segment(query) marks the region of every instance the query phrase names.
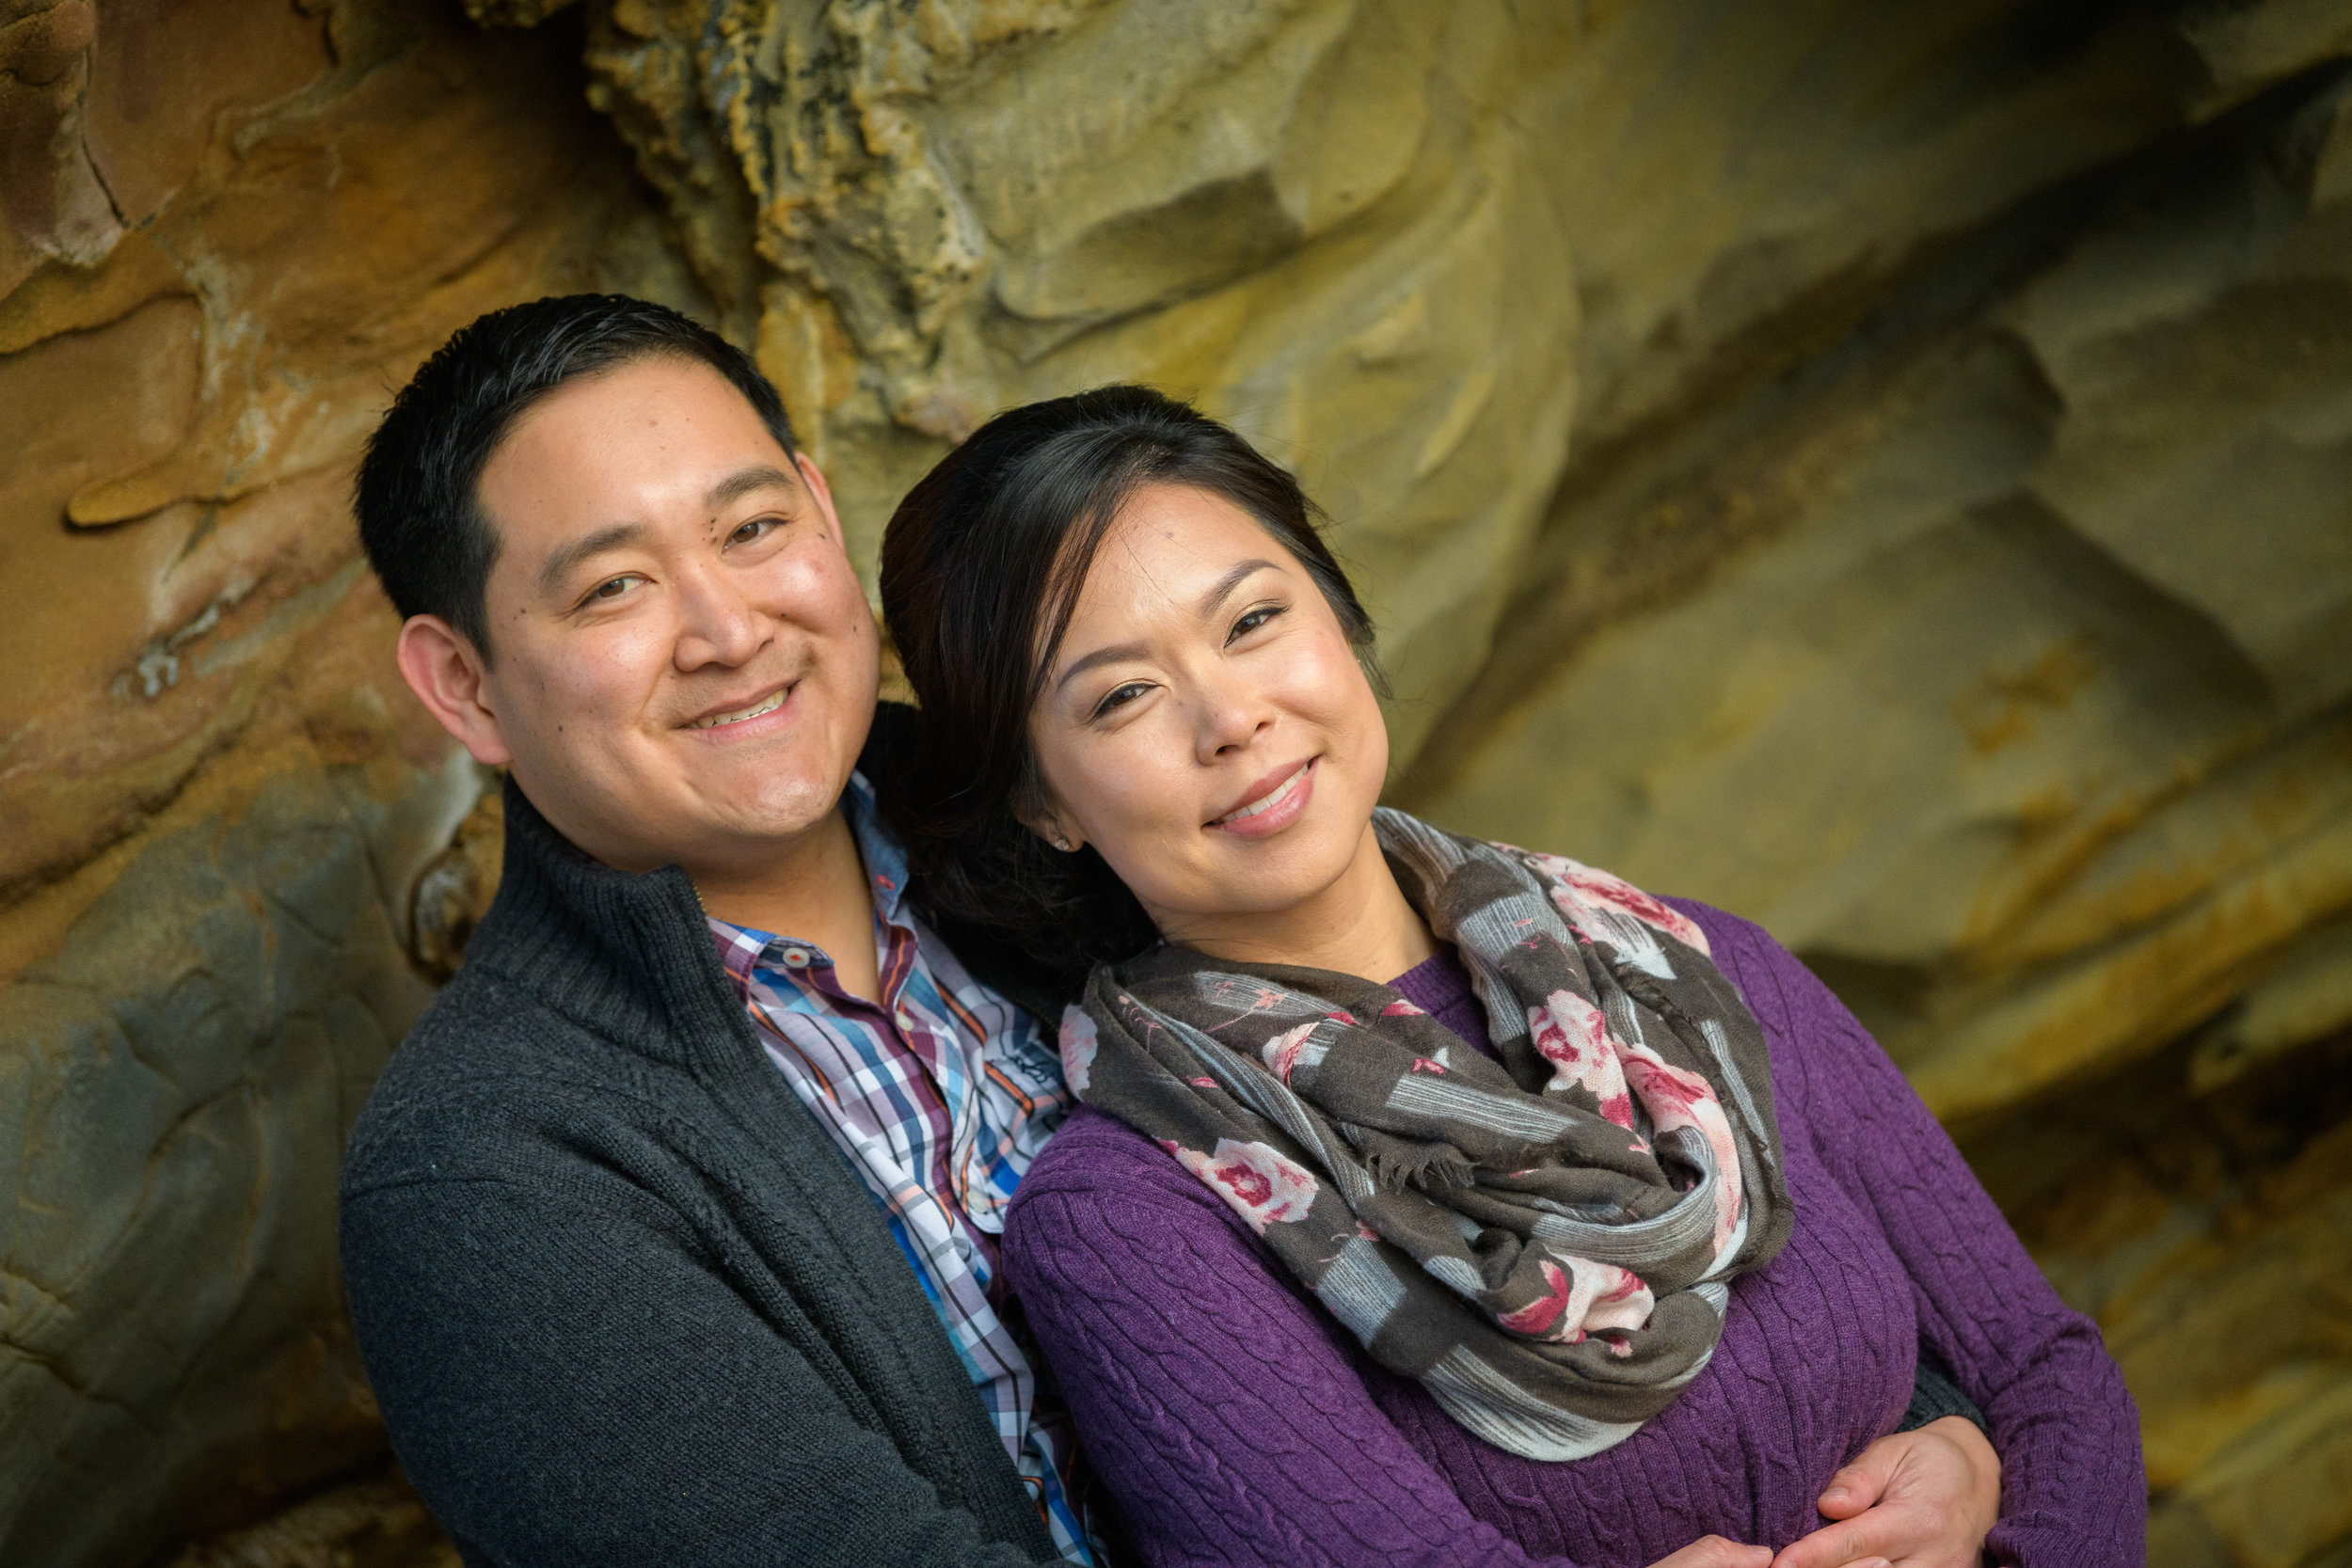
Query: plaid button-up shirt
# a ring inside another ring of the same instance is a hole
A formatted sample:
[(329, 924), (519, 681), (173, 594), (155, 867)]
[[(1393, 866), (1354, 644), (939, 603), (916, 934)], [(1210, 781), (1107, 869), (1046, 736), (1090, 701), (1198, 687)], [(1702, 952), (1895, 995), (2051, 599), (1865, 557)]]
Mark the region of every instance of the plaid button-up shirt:
[(1031, 1161), (1073, 1105), (1054, 1048), (1030, 1016), (977, 981), (905, 904), (906, 853), (878, 815), (867, 781), (854, 773), (842, 800), (873, 892), (880, 997), (871, 1004), (839, 986), (831, 957), (811, 942), (708, 919), (724, 965), (743, 997), (770, 1057), (873, 1194), (1067, 1560), (1093, 1561), (1069, 1490), (1074, 1450), (1067, 1418), (1050, 1387), (1041, 1391), (1029, 1352), (1003, 1316), (997, 1249), (1008, 1204)]

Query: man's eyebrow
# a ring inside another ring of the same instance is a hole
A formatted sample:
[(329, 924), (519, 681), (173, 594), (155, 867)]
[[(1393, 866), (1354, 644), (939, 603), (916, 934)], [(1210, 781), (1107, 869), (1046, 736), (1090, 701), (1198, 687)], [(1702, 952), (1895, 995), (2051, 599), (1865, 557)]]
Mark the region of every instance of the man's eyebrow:
[(538, 575), (538, 587), (542, 594), (551, 594), (562, 586), (564, 579), (581, 563), (600, 554), (643, 543), (648, 532), (643, 524), (621, 523), (609, 526), (575, 539), (556, 549), (544, 563)]
[(795, 476), (772, 465), (759, 464), (739, 469), (714, 483), (705, 495), (705, 509), (715, 512), (756, 491), (773, 486), (790, 486)]

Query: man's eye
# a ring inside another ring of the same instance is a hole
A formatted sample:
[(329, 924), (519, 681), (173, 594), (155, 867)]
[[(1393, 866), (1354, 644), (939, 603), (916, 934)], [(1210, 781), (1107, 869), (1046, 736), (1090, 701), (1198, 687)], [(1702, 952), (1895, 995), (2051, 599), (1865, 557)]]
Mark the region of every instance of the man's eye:
[(605, 581), (590, 592), (584, 602), (611, 601), (624, 594), (629, 587), (644, 579), (634, 575), (624, 575)]
[(763, 536), (768, 531), (782, 525), (782, 519), (771, 516), (764, 516), (748, 520), (739, 526), (729, 536), (727, 542), (728, 546), (747, 544)]
[(1134, 700), (1150, 689), (1150, 682), (1132, 682), (1113, 689), (1103, 698), (1091, 716), (1098, 719), (1106, 715), (1117, 707)]
[(1228, 637), (1228, 644), (1244, 637), (1266, 625), (1285, 611), (1286, 607), (1275, 605), (1258, 607), (1247, 612), (1236, 621)]

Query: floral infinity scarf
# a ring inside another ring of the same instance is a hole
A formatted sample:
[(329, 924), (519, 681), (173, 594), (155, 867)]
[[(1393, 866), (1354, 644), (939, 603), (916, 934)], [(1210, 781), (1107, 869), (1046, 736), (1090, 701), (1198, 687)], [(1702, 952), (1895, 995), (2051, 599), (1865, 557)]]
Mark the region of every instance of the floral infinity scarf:
[(1751, 1011), (1713, 964), (1695, 924), (1623, 881), (1563, 859), (1466, 839), (1385, 808), (1374, 827), (1406, 895), (1440, 940), (1454, 942), (1490, 1020), (1500, 1062), (1486, 1057), (1388, 987), (1326, 971), (1226, 962), (1166, 943), (1125, 964), (1098, 967), (1062, 1025), (1064, 1069), (1080, 1098), (1152, 1137), (1225, 1198), (1381, 1365), (1420, 1380), (1455, 1420), (1485, 1441), (1534, 1459), (1569, 1461), (1623, 1442), (1705, 1367), (1720, 1336), (1729, 1277), (1775, 1257), (1791, 1227), (1764, 1040)]

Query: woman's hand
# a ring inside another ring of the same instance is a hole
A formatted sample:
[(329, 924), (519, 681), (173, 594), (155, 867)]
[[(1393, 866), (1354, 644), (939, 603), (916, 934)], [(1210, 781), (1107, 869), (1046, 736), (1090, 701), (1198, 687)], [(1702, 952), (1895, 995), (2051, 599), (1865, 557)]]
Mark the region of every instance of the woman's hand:
[(2000, 1461), (1982, 1433), (1970, 1421), (1952, 1416), (1877, 1441), (1835, 1476), (1816, 1506), (1832, 1523), (1784, 1549), (1770, 1568), (1836, 1568), (1883, 1561), (1899, 1568), (1979, 1568), (1984, 1537), (1999, 1516)]
[(1772, 1558), (1769, 1548), (1740, 1544), (1721, 1536), (1709, 1535), (1690, 1544), (1653, 1564), (1651, 1568), (1767, 1568)]

